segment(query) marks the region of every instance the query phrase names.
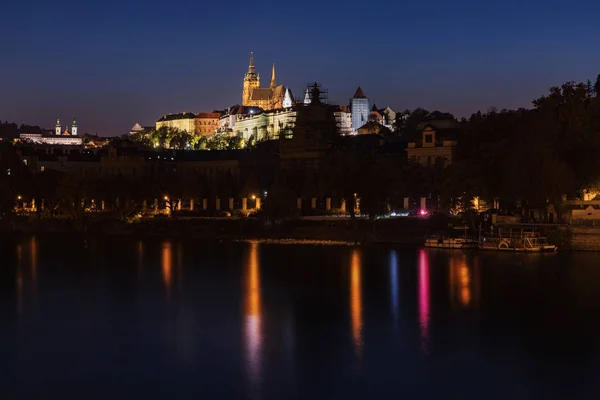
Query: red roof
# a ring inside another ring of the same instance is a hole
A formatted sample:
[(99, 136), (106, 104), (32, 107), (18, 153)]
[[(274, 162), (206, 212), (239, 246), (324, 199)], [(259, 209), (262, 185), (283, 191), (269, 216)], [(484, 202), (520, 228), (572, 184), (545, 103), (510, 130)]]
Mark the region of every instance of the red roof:
[(354, 98), (366, 98), (366, 97), (363, 92), (361, 88), (359, 87), (358, 87), (353, 97)]
[(209, 113), (200, 113), (196, 114), (196, 118), (205, 118), (209, 119), (219, 118), (221, 117), (221, 113), (216, 113), (213, 112)]

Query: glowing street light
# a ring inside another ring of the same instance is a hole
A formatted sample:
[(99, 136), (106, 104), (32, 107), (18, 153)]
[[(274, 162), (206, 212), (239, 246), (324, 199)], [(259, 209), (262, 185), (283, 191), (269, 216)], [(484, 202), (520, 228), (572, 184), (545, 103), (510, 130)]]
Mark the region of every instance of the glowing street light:
[(21, 194), (20, 196), (19, 194), (17, 197), (17, 200), (21, 200), (22, 198)]
[(256, 195), (253, 194), (251, 197), (252, 200), (255, 200), (256, 199)]
[(169, 200), (169, 197), (165, 195), (164, 198), (164, 200)]

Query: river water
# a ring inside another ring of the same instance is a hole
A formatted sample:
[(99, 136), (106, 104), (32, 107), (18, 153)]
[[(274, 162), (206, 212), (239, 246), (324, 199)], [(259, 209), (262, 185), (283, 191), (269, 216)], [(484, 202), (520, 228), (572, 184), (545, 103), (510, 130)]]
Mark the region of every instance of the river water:
[(92, 240), (32, 237), (3, 243), (0, 267), (0, 399), (74, 398), (255, 399), (374, 399), (379, 398), (600, 399), (600, 257), (592, 252), (524, 255), (379, 247), (328, 246), (120, 239)]

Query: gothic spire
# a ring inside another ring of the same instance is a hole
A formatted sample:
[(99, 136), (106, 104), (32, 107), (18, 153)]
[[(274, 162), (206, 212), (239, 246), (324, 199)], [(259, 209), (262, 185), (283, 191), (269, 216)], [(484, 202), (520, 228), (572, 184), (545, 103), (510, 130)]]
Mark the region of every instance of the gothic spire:
[(275, 66), (273, 62), (272, 69), (272, 74), (271, 78), (270, 85), (271, 88), (275, 88), (276, 86), (275, 67)]
[(250, 58), (249, 66), (248, 70), (248, 74), (253, 74), (255, 73), (255, 69), (254, 62), (253, 54), (251, 51)]

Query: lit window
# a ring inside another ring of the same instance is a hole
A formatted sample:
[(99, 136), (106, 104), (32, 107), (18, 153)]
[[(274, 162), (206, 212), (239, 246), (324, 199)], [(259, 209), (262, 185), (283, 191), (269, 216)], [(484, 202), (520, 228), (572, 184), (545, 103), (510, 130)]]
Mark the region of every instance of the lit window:
[(40, 168), (40, 172), (44, 172), (45, 168), (46, 167), (42, 166)]

